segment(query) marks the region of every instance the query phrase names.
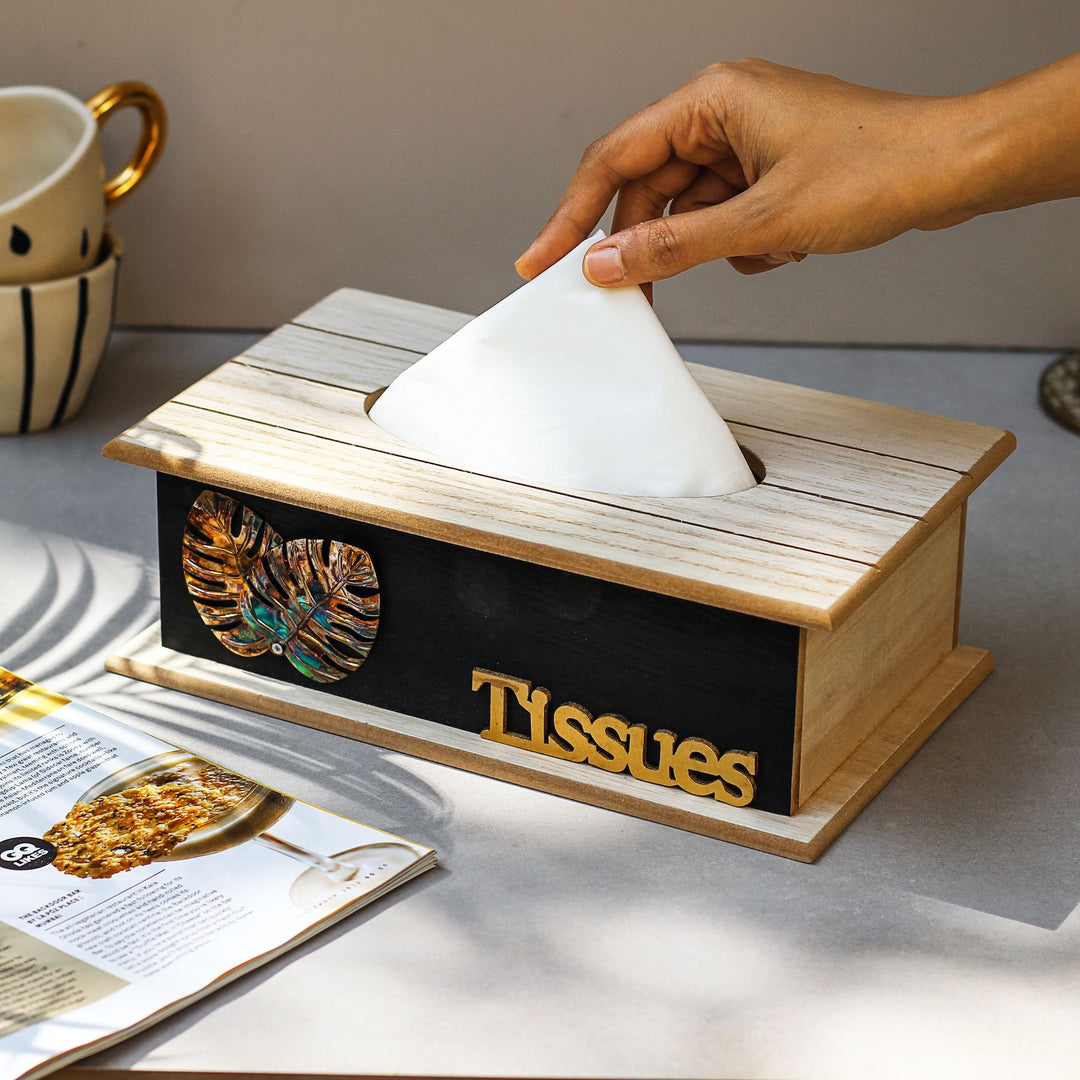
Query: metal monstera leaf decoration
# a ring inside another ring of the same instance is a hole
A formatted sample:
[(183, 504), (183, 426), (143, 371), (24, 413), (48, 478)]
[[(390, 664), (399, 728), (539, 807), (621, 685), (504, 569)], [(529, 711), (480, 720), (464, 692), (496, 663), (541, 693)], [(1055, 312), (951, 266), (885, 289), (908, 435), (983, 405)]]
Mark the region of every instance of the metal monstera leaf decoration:
[(285, 657), (299, 672), (318, 682), (335, 682), (357, 670), (368, 656), (378, 629), (380, 602), (377, 577), (369, 553), (358, 547), (330, 540), (304, 539), (285, 541), (261, 517), (231, 497), (209, 490), (201, 492), (189, 511), (183, 539), (183, 568), (187, 587), (202, 620), (228, 650), (240, 656), (259, 656), (268, 651)]

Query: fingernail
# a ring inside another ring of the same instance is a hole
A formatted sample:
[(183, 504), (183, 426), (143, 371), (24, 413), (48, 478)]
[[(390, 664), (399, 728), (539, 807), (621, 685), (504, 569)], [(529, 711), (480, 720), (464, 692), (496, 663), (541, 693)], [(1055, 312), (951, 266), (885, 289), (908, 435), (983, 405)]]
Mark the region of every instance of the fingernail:
[(585, 257), (584, 264), (584, 272), (587, 279), (592, 283), (598, 285), (608, 285), (617, 284), (625, 280), (626, 273), (623, 265), (620, 248), (613, 246), (591, 250)]

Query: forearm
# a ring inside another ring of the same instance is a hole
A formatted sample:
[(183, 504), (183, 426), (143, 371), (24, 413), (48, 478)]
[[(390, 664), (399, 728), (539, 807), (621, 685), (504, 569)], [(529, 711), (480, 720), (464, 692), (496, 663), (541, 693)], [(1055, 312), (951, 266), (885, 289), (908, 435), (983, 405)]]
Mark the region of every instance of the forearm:
[(1048, 65), (956, 99), (957, 121), (968, 128), (959, 132), (961, 150), (957, 157), (956, 219), (1057, 199), (1080, 196), (1080, 51)]

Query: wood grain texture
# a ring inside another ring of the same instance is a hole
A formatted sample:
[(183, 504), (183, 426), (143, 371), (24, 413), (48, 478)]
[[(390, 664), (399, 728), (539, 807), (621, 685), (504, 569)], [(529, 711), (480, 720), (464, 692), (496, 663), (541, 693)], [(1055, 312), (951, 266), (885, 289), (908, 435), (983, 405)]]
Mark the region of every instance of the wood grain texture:
[(292, 320), (294, 324), (328, 332), (426, 353), (470, 321), (473, 316), (407, 300), (343, 287), (331, 294)]
[[(952, 505), (976, 486), (970, 478), (952, 470), (782, 432), (775, 432), (743, 424), (729, 424), (739, 442), (769, 464), (765, 483), (927, 519)], [(233, 362), (367, 394), (386, 385), (419, 357), (415, 352), (287, 324), (271, 333)], [(709, 368), (690, 363), (688, 367), (699, 381), (708, 383)], [(713, 392), (713, 403), (719, 410), (724, 404), (722, 396)]]
[(869, 734), (953, 650), (957, 563), (962, 509), (958, 509), (837, 631), (805, 631), (801, 707), (801, 733), (798, 768), (800, 799), (805, 801)]
[[(571, 497), (582, 495), (589, 500), (676, 521), (734, 533), (876, 565), (910, 532), (919, 533), (919, 523), (905, 516), (820, 497), (811, 483), (801, 490), (768, 484), (721, 499), (664, 499), (577, 492), (567, 489), (549, 489)], [(375, 425), (364, 410), (364, 394), (233, 363), (227, 364), (177, 396), (174, 401), (221, 414), (273, 425), (286, 425), (293, 431), (322, 438), (343, 439), (385, 454), (460, 472), (451, 462), (413, 447)], [(822, 452), (822, 444), (811, 444), (806, 452), (822, 463), (822, 471), (829, 473), (828, 455)], [(798, 448), (789, 450), (789, 457), (800, 457)], [(389, 461), (387, 468), (397, 467), (397, 461)]]
[[(753, 452), (767, 466), (766, 484), (811, 492), (822, 497), (920, 518), (928, 522), (944, 517), (975, 485), (967, 474), (792, 434), (732, 423), (728, 425), (740, 445)], [(690, 365), (695, 377), (699, 372), (697, 365)]]
[(421, 354), (401, 348), (342, 337), (289, 324), (278, 328), (246, 350), (236, 361), (297, 377), (361, 391), (365, 393), (389, 384), (398, 374), (417, 360)]
[(106, 448), (107, 455), (163, 472), (344, 517), (349, 517), (589, 576), (800, 625), (831, 627), (835, 611), (854, 603), (852, 587), (877, 571), (864, 564), (808, 551), (795, 551), (773, 543), (704, 529), (584, 500), (405, 459), (395, 470), (386, 469), (386, 455), (347, 443), (319, 443), (312, 454), (312, 438), (283, 428), (272, 429), (272, 450), (260, 452), (267, 442), (267, 426), (170, 401), (141, 422), (131, 436), (121, 436)]
[(191, 388), (105, 447), (106, 456), (272, 498), (640, 587), (815, 628), (835, 628), (892, 573), (975, 486), (975, 473), (1012, 438), (990, 429), (692, 365), (693, 374), (731, 418), (736, 437), (766, 464), (766, 482), (749, 491), (714, 499), (651, 499), (542, 488), (467, 472), (390, 436), (368, 420), (363, 399), (464, 323), (469, 316), (348, 289), (340, 290)]
[[(788, 488), (859, 505), (930, 519), (944, 503), (951, 504), (975, 485), (958, 472), (791, 435), (733, 423), (730, 427), (740, 444), (768, 463), (767, 486)], [(302, 380), (367, 394), (387, 384), (415, 360), (417, 353), (331, 335), (301, 327), (287, 326), (278, 329), (221, 370), (241, 365)], [(695, 375), (708, 370), (696, 365), (688, 365)], [(690, 500), (678, 500), (684, 507)]]
[(993, 667), (988, 652), (961, 646), (943, 660), (791, 818), (744, 807), (735, 807), (675, 790), (642, 783), (625, 774), (614, 774), (541, 756), (416, 718), (278, 682), (163, 648), (156, 624), (106, 660), (110, 671), (232, 705), (643, 818), (805, 862), (812, 862)]
[(728, 421), (791, 433), (968, 474), (978, 484), (1015, 448), (1015, 436), (1005, 431), (879, 403), (707, 367), (698, 379), (712, 400), (725, 402), (722, 411)]
[[(1016, 441), (1010, 433), (984, 426), (714, 368), (693, 365), (695, 376), (728, 421), (821, 440), (968, 473), (979, 483), (1013, 450)], [(339, 289), (293, 321), (300, 324), (365, 339), (428, 351), (470, 320), (471, 316), (353, 289)]]

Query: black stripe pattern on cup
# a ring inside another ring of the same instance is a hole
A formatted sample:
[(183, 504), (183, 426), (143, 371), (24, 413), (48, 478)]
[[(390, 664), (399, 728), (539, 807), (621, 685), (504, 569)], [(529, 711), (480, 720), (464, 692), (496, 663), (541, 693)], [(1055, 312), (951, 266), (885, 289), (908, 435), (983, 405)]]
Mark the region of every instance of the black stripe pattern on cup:
[(107, 354), (111, 340), (112, 331), (115, 326), (119, 289), (120, 272), (122, 260), (122, 255), (118, 252), (114, 252), (112, 256), (114, 262), (112, 282), (111, 286), (112, 290), (110, 316), (102, 352), (103, 356)]
[(79, 280), (77, 323), (74, 337), (72, 357), (67, 375), (50, 426), (55, 428), (63, 420), (80, 367), (82, 347), (88, 311), (88, 279), (82, 275)]
[(35, 364), (34, 325), (32, 295), (30, 288), (25, 286), (20, 289), (24, 343), (24, 372), (22, 398), (19, 425), (19, 434), (26, 433), (29, 429), (34, 384)]

